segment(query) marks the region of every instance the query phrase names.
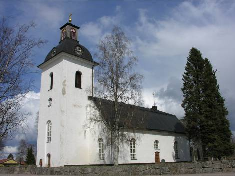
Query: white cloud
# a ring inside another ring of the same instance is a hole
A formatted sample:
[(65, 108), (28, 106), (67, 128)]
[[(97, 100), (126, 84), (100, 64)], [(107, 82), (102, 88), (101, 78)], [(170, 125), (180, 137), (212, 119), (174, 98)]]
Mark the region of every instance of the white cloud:
[(17, 153), (17, 146), (5, 146), (3, 150), (3, 153), (7, 155), (8, 154), (12, 153), (13, 154)]
[(50, 1), (44, 2), (25, 0), (26, 1), (21, 1), (16, 3), (12, 3), (12, 6), (16, 6), (15, 9), (17, 9), (19, 15), (15, 16), (15, 21), (17, 21), (21, 24), (26, 24), (30, 22), (28, 21), (33, 21), (37, 24), (40, 29), (47, 29), (54, 30), (61, 26), (60, 25), (64, 22), (64, 8), (55, 3), (54, 3)]
[(114, 25), (119, 25), (122, 17), (121, 8), (117, 6), (116, 10), (116, 14), (113, 16), (103, 16), (98, 19), (94, 22), (89, 22), (82, 25), (81, 30), (81, 35), (85, 37), (93, 44), (98, 44), (99, 40), (109, 32), (110, 32)]
[(203, 3), (198, 6), (195, 6), (189, 2), (185, 2), (180, 5), (174, 12), (170, 17), (162, 21), (158, 21), (154, 19), (147, 16), (147, 10), (140, 10), (139, 17), (139, 21), (137, 24), (137, 29), (141, 32), (145, 32), (145, 38), (147, 37), (148, 41), (143, 39), (137, 41), (140, 49), (143, 54), (151, 55), (151, 57), (160, 56), (166, 56), (170, 57), (187, 54), (188, 50), (193, 46), (198, 47), (203, 50), (210, 52), (211, 50), (215, 51), (223, 49), (234, 49), (234, 46), (230, 45), (233, 40), (235, 36), (233, 32), (235, 27), (233, 19), (223, 15), (220, 16), (224, 11), (216, 4), (212, 1), (212, 3), (208, 3), (208, 2)]
[(40, 93), (37, 93), (33, 91), (30, 91), (22, 101), (21, 103), (22, 105), (21, 111), (25, 113), (29, 113), (29, 115), (27, 117), (26, 121), (23, 126), (16, 131), (15, 134), (14, 138), (10, 139), (8, 139), (5, 143), (6, 146), (4, 150), (5, 156), (9, 154), (10, 153), (15, 153), (16, 147), (21, 139), (25, 139), (27, 142), (32, 144), (33, 142), (35, 145), (37, 138), (37, 134), (35, 126), (36, 114), (38, 112), (39, 108)]
[(184, 115), (184, 110), (182, 108), (180, 103), (175, 101), (174, 100), (165, 98), (166, 99), (161, 99), (157, 97), (153, 98), (152, 92), (153, 94), (154, 90), (144, 89), (143, 92), (143, 98), (145, 102), (145, 107), (151, 108), (154, 104), (154, 101), (158, 109), (158, 110), (169, 113), (175, 115), (179, 118), (182, 118)]
[[(235, 75), (235, 69), (233, 68), (235, 64), (235, 47), (234, 43), (235, 39), (235, 24), (234, 20), (235, 14), (235, 2), (231, 1), (228, 3), (224, 1), (200, 1), (195, 4), (189, 1), (187, 1), (182, 3), (177, 7), (163, 20), (159, 20), (153, 16), (148, 16), (148, 11), (143, 9), (139, 10), (139, 18), (136, 24), (136, 39), (134, 42), (137, 54), (139, 58), (145, 58), (140, 61), (141, 69), (143, 73), (148, 73), (148, 77), (145, 76), (145, 85), (148, 85), (148, 89), (159, 89), (164, 85), (170, 84), (169, 78), (173, 76), (181, 80), (185, 65), (188, 53), (191, 47), (195, 47), (202, 51), (203, 57), (206, 57), (210, 59), (214, 68), (218, 70), (217, 73), (218, 82), (222, 91), (224, 96), (231, 96), (235, 98), (235, 94), (233, 89), (235, 86), (235, 82), (231, 80), (231, 75)], [(163, 108), (167, 112), (172, 111), (173, 114), (180, 114), (177, 116), (182, 116), (183, 112), (179, 102), (178, 103), (165, 95), (165, 97), (158, 97), (160, 102), (159, 106)], [(156, 69), (149, 69), (146, 65), (154, 65)], [(180, 92), (180, 88), (175, 86), (176, 92)], [(233, 112), (230, 105), (228, 111)], [(230, 118), (235, 115), (230, 113)], [(166, 91), (168, 86), (164, 86)], [(155, 83), (160, 81), (160, 84)]]
[[(174, 77), (171, 77), (169, 80), (169, 84), (161, 88), (155, 89), (144, 89), (143, 93), (143, 97), (145, 102), (145, 106), (150, 108), (155, 104), (158, 108), (158, 110), (166, 112), (172, 114), (176, 115), (178, 118), (182, 118), (184, 115), (184, 111), (182, 107), (181, 108), (181, 104), (182, 98), (183, 100), (181, 89), (180, 91), (181, 85), (181, 81), (178, 79)], [(153, 94), (154, 92), (154, 96)]]
[(30, 114), (27, 119), (27, 121), (24, 127), (24, 131), (21, 133), (17, 133), (19, 134), (15, 137), (19, 140), (18, 141), (21, 139), (25, 139), (28, 141), (36, 141), (37, 137), (37, 134), (35, 128), (36, 113), (39, 111), (40, 93), (35, 93), (37, 92), (30, 91), (26, 96), (22, 102), (23, 105), (21, 111), (30, 113)]
[(36, 17), (36, 21), (40, 21), (40, 23), (44, 23), (47, 27), (55, 27), (57, 28), (63, 22), (64, 18), (64, 12), (63, 8), (59, 8), (55, 6), (50, 6), (45, 4), (34, 2), (36, 3), (30, 3), (33, 11), (34, 11), (35, 17)]
[(94, 43), (98, 43), (99, 40), (102, 35), (102, 29), (99, 24), (93, 22), (89, 22), (89, 23), (84, 24), (81, 29), (81, 35), (86, 36), (88, 40)]

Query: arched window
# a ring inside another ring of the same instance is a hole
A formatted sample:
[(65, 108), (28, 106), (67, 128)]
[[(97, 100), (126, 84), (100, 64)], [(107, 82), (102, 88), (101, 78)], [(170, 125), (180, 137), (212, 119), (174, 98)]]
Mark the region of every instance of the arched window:
[(156, 140), (154, 142), (154, 149), (157, 150), (159, 149), (159, 142), (160, 141)]
[(81, 77), (82, 73), (80, 71), (76, 71), (75, 76), (75, 87), (77, 88), (81, 88)]
[(53, 72), (51, 72), (50, 75), (50, 91), (53, 87)]
[(104, 160), (104, 146), (103, 139), (101, 138), (98, 139), (99, 151), (99, 158), (100, 160)]
[(178, 146), (178, 142), (176, 140), (174, 143), (175, 157), (175, 159), (179, 159)]
[(73, 27), (72, 29), (71, 27), (70, 34), (71, 39), (77, 40), (76, 39), (76, 31)]
[(50, 143), (51, 141), (51, 136), (52, 124), (50, 120), (47, 122), (47, 143)]
[(130, 154), (131, 160), (136, 160), (136, 142), (134, 138), (132, 138), (130, 142)]

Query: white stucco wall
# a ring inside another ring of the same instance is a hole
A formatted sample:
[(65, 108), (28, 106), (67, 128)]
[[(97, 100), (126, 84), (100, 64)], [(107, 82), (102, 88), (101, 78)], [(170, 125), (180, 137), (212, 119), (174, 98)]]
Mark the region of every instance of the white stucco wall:
[[(43, 159), (43, 166), (47, 166), (48, 162), (47, 155), (49, 152), (51, 155), (51, 167), (69, 165), (88, 164), (88, 141), (84, 135), (84, 121), (86, 118), (86, 105), (88, 102), (88, 98), (91, 94), (92, 76), (92, 64), (76, 57), (64, 53), (60, 53), (41, 67), (42, 71), (41, 81), (40, 102), (38, 133), (38, 139), (37, 143), (38, 147), (37, 164), (39, 164), (39, 160)], [(52, 123), (52, 139), (51, 143), (46, 143), (46, 124), (49, 119)], [(75, 88), (75, 75), (76, 71), (82, 72), (82, 89), (79, 88)], [(50, 85), (50, 73), (53, 72), (53, 89), (49, 91)], [(52, 106), (48, 108), (48, 99), (52, 97)]]
[[(61, 129), (61, 123), (63, 120), (63, 109), (60, 108), (63, 107), (63, 103), (62, 99), (58, 95), (60, 94), (60, 90), (58, 88), (61, 84), (62, 77), (61, 76), (63, 69), (63, 60), (61, 57), (57, 57), (55, 61), (45, 66), (42, 71), (41, 81), (40, 100), (39, 118), (38, 127), (37, 153), (37, 164), (39, 164), (39, 160), (42, 159), (43, 166), (47, 166), (47, 153), (51, 153), (52, 156), (51, 165), (61, 165), (61, 146), (60, 144), (62, 139), (61, 136), (61, 131), (64, 129)], [(46, 132), (46, 124), (49, 119), (52, 123), (52, 139), (51, 143), (47, 143)], [(54, 80), (53, 83), (53, 89), (49, 91), (50, 87), (50, 76), (49, 76), (52, 71)], [(52, 106), (48, 108), (48, 99), (52, 97)]]
[[(185, 135), (173, 133), (164, 132), (156, 131), (149, 131), (145, 130), (147, 131), (137, 131), (134, 133), (129, 132), (129, 136), (133, 136), (134, 139), (136, 139), (136, 160), (131, 160), (130, 155), (130, 146), (129, 142), (125, 142), (121, 144), (120, 149), (119, 162), (120, 164), (135, 163), (155, 163), (155, 152), (159, 152), (161, 162), (163, 158), (166, 162), (188, 161), (190, 161), (189, 143)], [(176, 140), (178, 143), (178, 151), (179, 159), (175, 159), (175, 156), (174, 143)], [(154, 149), (154, 143), (155, 139), (159, 141), (159, 149), (157, 150)]]
[[(155, 152), (159, 152), (161, 162), (163, 158), (166, 162), (191, 161), (190, 154), (189, 144), (185, 135), (165, 132), (149, 131), (137, 131), (134, 133), (129, 132), (128, 136), (133, 137), (136, 141), (136, 160), (131, 160), (130, 153), (130, 142), (128, 141), (124, 142), (120, 144), (119, 160), (119, 164), (138, 163), (155, 163)], [(107, 146), (105, 135), (100, 135), (97, 130), (96, 134), (93, 133), (90, 137), (91, 137), (90, 142), (90, 147), (94, 149), (89, 153), (90, 159), (90, 164), (112, 164), (110, 157), (110, 146)], [(105, 145), (105, 160), (99, 160), (98, 156), (98, 138), (103, 138)], [(179, 158), (175, 160), (175, 156), (174, 143), (176, 140), (178, 143), (178, 152)], [(157, 150), (154, 149), (154, 143), (155, 139), (159, 141), (159, 149)]]
[[(86, 137), (86, 130), (84, 126), (86, 118), (86, 106), (88, 103), (88, 98), (91, 94), (92, 78), (92, 65), (81, 60), (78, 60), (74, 57), (69, 57), (68, 58), (69, 54), (64, 61), (64, 64), (66, 72), (66, 113), (66, 118), (64, 126), (65, 130), (65, 136), (64, 151), (63, 151), (66, 156), (64, 161), (64, 165), (80, 165), (89, 164), (88, 157), (88, 140)], [(81, 83), (83, 88), (75, 88), (75, 75), (76, 71), (82, 72)]]

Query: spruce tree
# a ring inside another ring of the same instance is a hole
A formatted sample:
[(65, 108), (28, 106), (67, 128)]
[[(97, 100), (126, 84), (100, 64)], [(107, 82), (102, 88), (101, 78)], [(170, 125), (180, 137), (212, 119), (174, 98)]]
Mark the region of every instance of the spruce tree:
[(195, 151), (201, 144), (201, 135), (200, 126), (202, 119), (202, 110), (201, 106), (202, 90), (202, 73), (201, 75), (204, 65), (204, 61), (201, 55), (200, 51), (195, 48), (192, 48), (189, 53), (189, 56), (188, 56), (184, 74), (183, 77), (183, 88), (182, 88), (184, 100), (183, 99), (182, 106), (185, 111), (185, 117), (184, 119), (186, 127), (186, 132), (189, 138), (193, 148)]
[(12, 153), (10, 153), (7, 158), (8, 159), (10, 159), (14, 160), (14, 157)]
[(33, 153), (32, 145), (31, 147), (27, 149), (26, 162), (26, 164), (31, 165), (35, 165), (36, 164), (35, 157)]
[(202, 80), (203, 84), (202, 95), (202, 99), (201, 104), (203, 108), (203, 122), (200, 127), (201, 130), (202, 144), (203, 151), (205, 156), (216, 157), (214, 152), (218, 149), (220, 141), (220, 139), (216, 132), (219, 125), (218, 123), (219, 119), (217, 112), (218, 106), (216, 101), (217, 83), (215, 76), (215, 72), (212, 69), (212, 67), (208, 59), (205, 59), (204, 67), (203, 70), (202, 74), (203, 78)]
[(203, 59), (199, 50), (192, 48), (190, 51), (185, 70), (183, 77), (184, 84), (182, 89), (184, 98), (182, 105), (185, 111), (185, 115), (186, 131), (190, 140), (193, 145), (201, 145), (204, 157), (210, 157), (221, 158), (222, 156), (226, 156), (231, 155), (233, 151), (233, 147), (230, 141), (231, 137), (231, 132), (229, 128), (229, 122), (226, 116), (228, 112), (225, 106), (224, 100), (220, 93), (219, 88), (216, 77), (215, 72), (210, 62), (207, 58)]
[(203, 151), (205, 156), (220, 158), (223, 156), (227, 156), (232, 154), (233, 148), (231, 142), (231, 136), (232, 134), (229, 128), (229, 122), (226, 116), (228, 112), (225, 106), (224, 99), (221, 95), (219, 89), (219, 85), (218, 85), (216, 76), (210, 61), (206, 58), (204, 62), (204, 67), (202, 76), (203, 76), (202, 82), (203, 82), (202, 96), (203, 118), (203, 124), (201, 124), (201, 134), (203, 147)]

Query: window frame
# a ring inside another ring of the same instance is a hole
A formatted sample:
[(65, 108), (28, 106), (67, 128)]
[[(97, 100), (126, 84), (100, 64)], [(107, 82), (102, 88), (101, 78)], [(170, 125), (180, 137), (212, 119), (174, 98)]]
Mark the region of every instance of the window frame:
[(174, 143), (175, 157), (175, 159), (180, 159), (179, 155), (178, 146), (178, 142), (176, 140)]
[(76, 40), (76, 29), (75, 28), (71, 28), (70, 31), (70, 38), (74, 40)]
[(53, 72), (51, 72), (49, 76), (50, 76), (50, 89), (48, 90), (52, 90), (53, 88)]
[(52, 123), (49, 119), (47, 122), (46, 132), (47, 138), (47, 143), (51, 143), (52, 137)]
[(61, 32), (61, 40), (64, 40), (66, 37), (66, 29), (64, 27)]
[(130, 156), (131, 160), (137, 160), (136, 155), (136, 141), (133, 137), (130, 141)]
[(104, 152), (104, 143), (102, 138), (99, 138), (98, 141), (98, 146), (99, 154), (99, 158), (100, 160), (104, 160), (105, 155)]
[(159, 150), (159, 142), (160, 141), (156, 140), (154, 142), (154, 148), (155, 150)]
[(78, 71), (76, 71), (75, 74), (75, 88), (76, 88), (82, 89), (82, 85), (81, 87), (82, 81), (82, 72)]

